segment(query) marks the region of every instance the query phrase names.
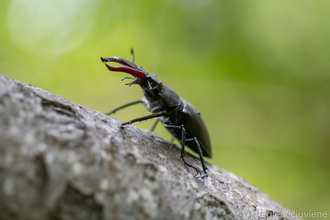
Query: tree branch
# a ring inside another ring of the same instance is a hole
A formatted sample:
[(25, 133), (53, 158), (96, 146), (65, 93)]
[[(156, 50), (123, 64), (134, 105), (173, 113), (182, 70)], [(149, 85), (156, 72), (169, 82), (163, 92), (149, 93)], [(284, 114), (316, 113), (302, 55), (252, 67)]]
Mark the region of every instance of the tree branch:
[[(180, 151), (177, 146), (150, 132), (131, 126), (125, 127), (126, 135), (120, 130), (120, 121), (93, 110), (71, 102), (44, 90), (8, 78), (0, 74), (0, 219), (165, 219), (267, 219), (295, 219), (292, 213), (244, 180), (231, 173), (209, 164), (209, 177), (203, 180), (195, 176), (195, 170), (185, 167), (180, 158)], [(186, 159), (193, 165), (200, 167), (199, 159), (187, 155)]]

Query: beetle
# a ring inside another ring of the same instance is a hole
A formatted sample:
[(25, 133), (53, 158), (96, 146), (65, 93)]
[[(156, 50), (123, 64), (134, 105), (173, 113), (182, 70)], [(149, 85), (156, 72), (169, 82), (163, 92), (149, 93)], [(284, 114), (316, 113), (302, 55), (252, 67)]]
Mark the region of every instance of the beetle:
[[(138, 84), (141, 88), (145, 97), (137, 101), (131, 102), (117, 108), (106, 114), (110, 115), (121, 109), (140, 103), (152, 114), (142, 117), (136, 118), (121, 124), (122, 130), (127, 125), (153, 118), (158, 118), (150, 129), (152, 132), (160, 120), (168, 132), (176, 139), (180, 142), (181, 148), (181, 158), (186, 166), (193, 168), (203, 178), (208, 177), (207, 170), (203, 156), (211, 158), (212, 156), (212, 152), (210, 138), (207, 129), (199, 111), (187, 101), (179, 97), (175, 91), (158, 80), (155, 75), (148, 72), (134, 64), (134, 53), (132, 48), (131, 52), (133, 57), (133, 62), (115, 56), (111, 57), (101, 58), (102, 61), (110, 71), (116, 71), (129, 73), (136, 78), (124, 77), (122, 80), (129, 78), (134, 79), (132, 82), (124, 84), (130, 86), (136, 84)], [(199, 154), (200, 159), (204, 173), (204, 175), (201, 175), (202, 172), (196, 167), (186, 162), (185, 158), (185, 146), (187, 146), (195, 152)], [(111, 66), (106, 63), (108, 62), (115, 62), (120, 64), (123, 66)]]

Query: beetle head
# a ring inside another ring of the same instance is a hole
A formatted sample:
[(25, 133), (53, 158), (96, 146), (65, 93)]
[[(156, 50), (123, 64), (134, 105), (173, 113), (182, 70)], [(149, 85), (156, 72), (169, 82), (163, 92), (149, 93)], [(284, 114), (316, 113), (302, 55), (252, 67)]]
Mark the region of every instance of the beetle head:
[[(158, 92), (162, 91), (164, 87), (162, 83), (162, 82), (157, 79), (155, 74), (151, 74), (135, 64), (129, 61), (122, 58), (117, 57), (113, 56), (115, 57), (101, 58), (102, 61), (110, 71), (114, 71), (125, 72), (130, 74), (135, 77), (135, 80), (131, 82), (126, 84), (127, 85), (139, 84), (143, 89), (149, 90), (154, 92)], [(122, 64), (122, 66), (114, 67), (110, 66), (105, 62), (115, 62), (121, 64)], [(126, 77), (122, 79), (129, 78), (130, 77)]]

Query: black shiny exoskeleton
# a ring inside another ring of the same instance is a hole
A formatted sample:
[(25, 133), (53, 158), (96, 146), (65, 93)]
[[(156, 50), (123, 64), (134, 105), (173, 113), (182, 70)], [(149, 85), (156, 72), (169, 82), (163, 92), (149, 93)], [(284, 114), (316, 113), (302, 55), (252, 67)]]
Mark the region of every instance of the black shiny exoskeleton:
[[(102, 61), (110, 71), (118, 71), (128, 73), (135, 77), (134, 81), (125, 85), (129, 85), (138, 84), (142, 89), (145, 97), (138, 101), (132, 102), (117, 108), (107, 114), (109, 115), (123, 108), (140, 103), (153, 114), (134, 119), (121, 125), (121, 129), (126, 125), (157, 117), (157, 120), (150, 130), (153, 131), (158, 121), (160, 120), (171, 135), (179, 141), (181, 145), (181, 157), (185, 164), (200, 173), (198, 168), (186, 162), (184, 158), (185, 154), (184, 148), (187, 146), (199, 155), (205, 175), (202, 176), (203, 178), (207, 176), (207, 168), (203, 156), (211, 158), (212, 157), (211, 144), (208, 132), (199, 112), (188, 102), (177, 95), (177, 93), (157, 79), (155, 75), (149, 73), (140, 67), (129, 61), (118, 57), (101, 58)], [(106, 62), (116, 62), (122, 64), (122, 66), (116, 67), (109, 66)], [(131, 77), (126, 77), (122, 79), (130, 78)]]

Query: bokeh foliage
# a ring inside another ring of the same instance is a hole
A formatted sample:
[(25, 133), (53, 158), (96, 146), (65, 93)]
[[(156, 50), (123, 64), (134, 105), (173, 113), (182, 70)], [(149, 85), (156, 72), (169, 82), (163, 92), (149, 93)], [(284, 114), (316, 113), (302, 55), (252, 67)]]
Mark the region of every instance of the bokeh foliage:
[[(244, 178), (290, 209), (300, 211), (329, 211), (330, 203), (330, 102), (329, 98), (330, 92), (330, 42), (329, 1), (286, 0), (274, 1), (255, 0), (247, 1), (207, 0), (202, 1), (194, 0), (113, 1), (99, 0), (92, 1), (36, 0), (1, 0), (0, 5), (0, 72), (8, 76), (58, 94), (69, 100), (102, 112), (106, 112), (122, 104), (141, 98), (142, 94), (138, 86), (127, 87), (119, 80), (127, 74), (109, 72), (100, 61), (100, 56), (118, 56), (130, 60), (130, 48), (134, 46), (137, 64), (152, 73), (156, 73), (159, 79), (174, 89), (181, 96), (188, 100), (201, 112), (210, 132), (215, 157), (209, 161)], [(147, 114), (141, 106), (135, 106), (114, 115), (124, 121)], [(160, 126), (155, 132), (169, 139), (169, 134)], [(141, 128), (148, 129), (152, 122), (137, 124)]]

